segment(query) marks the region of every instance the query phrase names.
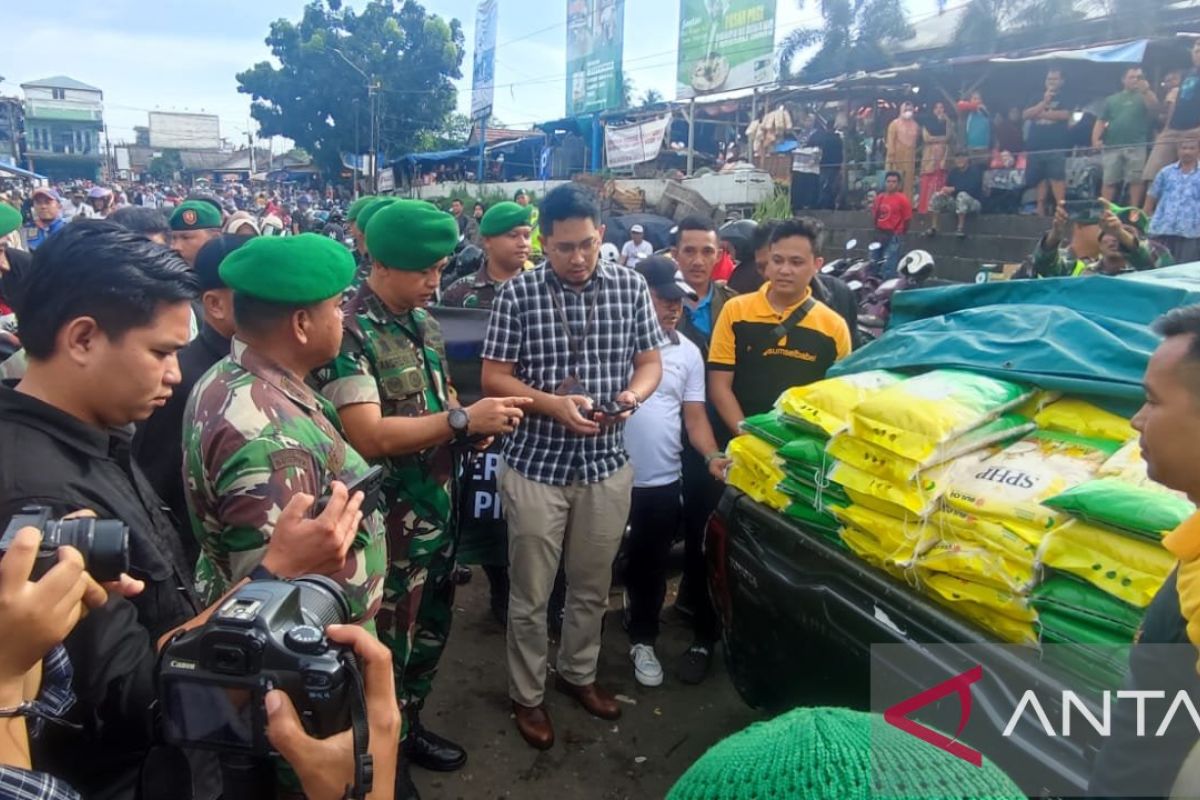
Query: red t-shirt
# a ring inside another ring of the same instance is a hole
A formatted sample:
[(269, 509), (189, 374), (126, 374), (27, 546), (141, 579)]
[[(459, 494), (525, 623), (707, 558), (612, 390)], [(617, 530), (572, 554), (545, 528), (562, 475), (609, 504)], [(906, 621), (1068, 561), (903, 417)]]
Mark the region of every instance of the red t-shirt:
[(893, 194), (882, 193), (877, 196), (874, 204), (873, 211), (876, 226), (878, 230), (894, 234), (901, 234), (906, 233), (913, 214), (911, 202), (901, 191)]

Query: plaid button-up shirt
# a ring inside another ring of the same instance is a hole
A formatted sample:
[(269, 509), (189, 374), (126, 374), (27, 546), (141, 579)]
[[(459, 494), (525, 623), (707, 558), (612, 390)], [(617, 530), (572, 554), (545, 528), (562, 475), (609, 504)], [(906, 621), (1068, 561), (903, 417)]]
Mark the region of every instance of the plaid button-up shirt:
[[(533, 389), (553, 394), (569, 377), (574, 377), (596, 404), (608, 403), (629, 386), (635, 355), (662, 347), (666, 340), (656, 317), (647, 285), (635, 271), (602, 262), (581, 292), (565, 287), (548, 265), (525, 273), (505, 283), (496, 297), (482, 354), (483, 359), (516, 364), (515, 376)], [(553, 486), (603, 481), (628, 462), (623, 443), (624, 424), (606, 426), (598, 435), (579, 436), (551, 417), (531, 414), (504, 442), (503, 455), (507, 464), (528, 479)], [(571, 337), (584, 335), (578, 353), (572, 358)], [(564, 330), (563, 314), (571, 333)]]

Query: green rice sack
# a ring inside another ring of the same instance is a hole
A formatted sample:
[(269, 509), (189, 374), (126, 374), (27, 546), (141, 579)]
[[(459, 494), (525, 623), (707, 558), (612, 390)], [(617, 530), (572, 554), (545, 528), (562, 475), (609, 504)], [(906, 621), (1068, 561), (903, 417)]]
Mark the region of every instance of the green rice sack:
[(1116, 478), (1101, 478), (1086, 482), (1044, 501), (1046, 505), (1092, 522), (1120, 529), (1153, 541), (1161, 541), (1162, 536), (1176, 528), (1195, 512), (1195, 505), (1171, 491), (1155, 489), (1153, 485), (1138, 486)]

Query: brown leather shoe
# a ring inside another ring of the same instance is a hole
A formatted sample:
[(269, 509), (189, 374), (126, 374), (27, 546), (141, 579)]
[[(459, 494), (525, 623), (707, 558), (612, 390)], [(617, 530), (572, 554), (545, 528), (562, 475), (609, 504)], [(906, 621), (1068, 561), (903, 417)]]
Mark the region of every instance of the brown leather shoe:
[(550, 717), (543, 706), (531, 707), (524, 706), (514, 701), (512, 707), (519, 731), (527, 743), (538, 750), (547, 750), (553, 747), (555, 736)]
[(621, 708), (614, 696), (594, 683), (584, 686), (575, 685), (558, 676), (556, 680), (556, 685), (559, 690), (573, 698), (591, 714), (604, 720), (617, 720), (621, 715)]

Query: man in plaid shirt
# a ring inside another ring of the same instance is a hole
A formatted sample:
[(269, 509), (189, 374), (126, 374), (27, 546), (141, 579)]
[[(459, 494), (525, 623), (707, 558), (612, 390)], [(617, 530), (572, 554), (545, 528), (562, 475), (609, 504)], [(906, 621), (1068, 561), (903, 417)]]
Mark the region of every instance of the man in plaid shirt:
[(548, 650), (546, 608), (561, 557), (565, 559), (568, 590), (558, 665), (559, 687), (595, 716), (616, 720), (621, 711), (613, 695), (595, 685), (602, 622), (611, 580), (611, 565), (619, 546), (629, 512), (633, 472), (623, 445), (624, 421), (657, 387), (663, 370), (658, 349), (665, 343), (645, 282), (635, 271), (598, 262), (604, 231), (595, 197), (580, 185), (568, 184), (549, 192), (540, 207), (540, 224), (548, 265), (515, 277), (503, 286), (495, 301), (483, 352), (482, 384), (487, 395), (532, 397), (526, 424), (505, 440), (499, 487), (509, 531), (510, 590), (507, 653), (513, 709), (521, 735), (536, 749), (552, 747), (554, 732), (543, 703)]

